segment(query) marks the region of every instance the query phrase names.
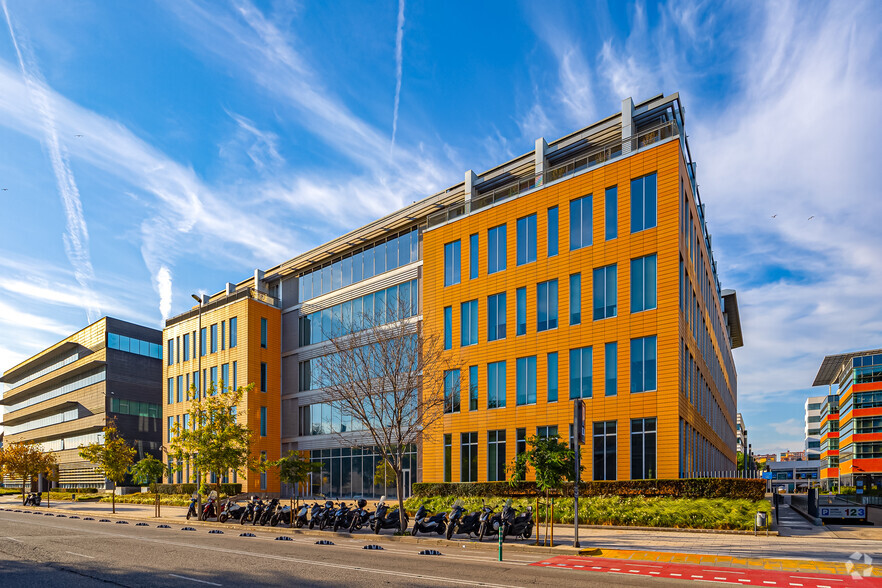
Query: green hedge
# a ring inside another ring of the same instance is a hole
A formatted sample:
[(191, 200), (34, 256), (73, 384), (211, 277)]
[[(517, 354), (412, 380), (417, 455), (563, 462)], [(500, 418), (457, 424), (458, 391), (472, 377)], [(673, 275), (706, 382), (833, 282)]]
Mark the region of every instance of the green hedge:
[[(721, 498), (744, 499), (755, 501), (763, 499), (765, 495), (765, 481), (760, 479), (713, 478), (616, 481), (589, 481), (580, 483), (580, 496), (628, 496), (690, 498)], [(413, 494), (417, 497), (432, 497), (443, 496), (466, 497), (498, 496), (503, 497), (527, 497), (545, 494), (538, 491), (535, 482), (522, 482), (511, 485), (507, 482), (477, 482), (475, 483), (418, 483), (413, 485)], [(568, 482), (557, 496), (573, 496), (573, 484)]]
[[(176, 494), (191, 495), (197, 491), (197, 484), (157, 484), (155, 491), (160, 494)], [(228, 483), (226, 484), (207, 484), (207, 487), (217, 490), (219, 494), (224, 494), (231, 496), (242, 493), (242, 484), (238, 483)], [(153, 491), (153, 486), (151, 486), (151, 491)]]

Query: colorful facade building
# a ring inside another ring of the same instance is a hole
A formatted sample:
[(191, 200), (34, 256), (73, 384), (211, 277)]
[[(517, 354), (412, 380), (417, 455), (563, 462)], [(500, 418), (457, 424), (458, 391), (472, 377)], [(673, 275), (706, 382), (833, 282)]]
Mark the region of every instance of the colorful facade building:
[[(876, 349), (829, 356), (825, 357), (814, 381), (813, 386), (828, 386), (828, 398), (835, 397), (838, 408), (837, 433), (833, 437), (833, 419), (829, 420), (827, 466), (828, 480), (832, 479), (832, 469), (837, 466), (838, 482), (844, 487), (849, 486), (865, 490), (882, 488), (882, 349)], [(830, 399), (828, 411), (832, 414), (834, 401)], [(833, 455), (834, 444), (838, 448), (838, 455)]]
[[(236, 409), (237, 421), (245, 424), (253, 433), (252, 457), (259, 460), (274, 460), (280, 457), (281, 443), (281, 313), (277, 298), (247, 285), (238, 287), (228, 283), (226, 290), (211, 296), (206, 295), (194, 309), (167, 320), (163, 334), (165, 358), (163, 362), (163, 441), (166, 447), (173, 441), (172, 430), (175, 422), (186, 428), (193, 428), (188, 410), (192, 400), (210, 393), (216, 394), (253, 384)], [(277, 474), (269, 472), (251, 472), (241, 475), (232, 471), (218, 480), (210, 478), (211, 482), (242, 483), (243, 492), (280, 492)], [(182, 463), (171, 479), (177, 483), (198, 481), (198, 473), (186, 463)], [(259, 274), (254, 278), (260, 284)]]
[(829, 395), (824, 398), (820, 412), (820, 460), (822, 464), (820, 475), (822, 486), (827, 489), (839, 486), (839, 404), (837, 395)]
[[(266, 439), (282, 451), (305, 451), (325, 469), (313, 477), (311, 491), (334, 495), (379, 495), (391, 493), (390, 483), (377, 473), (378, 457), (365, 432), (325, 398), (316, 374), (319, 362), (333, 351), (328, 336), (345, 335), (352, 318), (369, 311), (378, 317), (389, 300), (407, 300), (409, 320), (450, 343), (449, 353), (463, 361), (456, 407), (411, 450), (404, 481), (474, 481), (503, 478), (504, 467), (532, 434), (557, 434), (567, 440), (575, 397), (586, 401), (589, 424), (583, 458), (588, 477), (599, 479), (674, 478), (735, 472), (737, 378), (731, 349), (743, 343), (735, 291), (721, 289), (687, 139), (679, 94), (638, 102), (624, 100), (622, 111), (556, 141), (537, 140), (533, 150), (481, 174), (468, 170), (463, 181), (228, 288), (269, 293), (281, 318), (271, 349), (278, 349), (280, 404), (268, 407), (270, 420), (281, 424)], [(173, 331), (180, 319), (171, 319), (164, 334), (167, 342), (194, 331), (195, 308), (186, 313), (188, 325)], [(187, 377), (193, 362), (184, 367), (167, 366), (167, 378)], [(223, 320), (203, 317), (203, 326)]]
[[(162, 406), (159, 402), (162, 370), (161, 331), (106, 316), (4, 372), (2, 379), (5, 389), (3, 393), (5, 442), (33, 441), (55, 454), (58, 463), (57, 486), (65, 488), (95, 487), (100, 489), (113, 487), (92, 465), (78, 456), (79, 447), (103, 440), (103, 429), (109, 419), (113, 419), (123, 438), (138, 450), (138, 459), (147, 455), (160, 456)], [(4, 480), (5, 484), (20, 487), (20, 481)], [(47, 490), (47, 481), (40, 479), (39, 490)]]

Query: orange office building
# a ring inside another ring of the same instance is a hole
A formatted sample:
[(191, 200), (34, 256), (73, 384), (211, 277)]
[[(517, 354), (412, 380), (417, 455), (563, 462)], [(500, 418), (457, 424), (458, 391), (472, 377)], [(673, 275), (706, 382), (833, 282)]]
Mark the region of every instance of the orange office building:
[[(258, 380), (260, 362), (268, 364), (268, 391), (248, 397), (247, 422), (256, 431), (261, 426), (257, 406), (266, 406), (269, 418), (263, 448), (270, 459), (289, 450), (306, 452), (324, 467), (311, 479), (310, 492), (336, 496), (378, 496), (395, 492), (377, 471), (379, 457), (369, 435), (325, 397), (314, 368), (334, 349), (326, 337), (359, 313), (379, 310), (387, 300), (409, 300), (408, 319), (445, 338), (450, 353), (464, 362), (449, 397), (449, 413), (409, 451), (403, 479), (408, 491), (414, 482), (495, 480), (505, 476), (504, 467), (534, 434), (557, 434), (567, 440), (575, 396), (585, 400), (589, 424), (582, 458), (589, 478), (616, 479), (719, 475), (735, 471), (736, 375), (731, 349), (742, 344), (735, 292), (721, 290), (683, 123), (683, 111), (678, 93), (637, 103), (625, 99), (622, 111), (556, 141), (537, 140), (534, 150), (482, 173), (467, 171), (460, 182), (255, 275), (210, 298), (203, 308), (202, 326), (220, 325), (238, 315), (239, 349), (212, 348), (202, 359), (204, 369), (238, 362), (237, 384)], [(197, 369), (191, 355), (198, 312), (195, 308), (167, 322), (165, 343), (176, 347), (189, 333), (191, 353), (165, 367), (176, 398), (167, 408), (169, 417), (184, 413), (177, 386)], [(267, 349), (258, 342), (257, 316), (269, 320)], [(269, 294), (271, 303), (235, 298), (245, 291)], [(279, 485), (269, 480), (267, 492), (278, 491)]]

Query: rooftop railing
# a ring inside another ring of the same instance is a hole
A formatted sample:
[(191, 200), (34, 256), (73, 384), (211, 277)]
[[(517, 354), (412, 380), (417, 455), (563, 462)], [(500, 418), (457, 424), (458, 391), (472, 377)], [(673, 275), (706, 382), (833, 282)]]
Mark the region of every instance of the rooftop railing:
[(599, 146), (563, 163), (556, 165), (545, 172), (533, 175), (513, 177), (510, 182), (489, 192), (484, 193), (469, 201), (452, 204), (428, 216), (428, 227), (430, 228), (509, 199), (545, 185), (628, 155), (643, 148), (678, 135), (679, 128), (676, 122), (672, 120), (640, 131), (633, 137)]
[[(223, 295), (218, 298), (213, 300), (202, 306), (201, 310), (203, 313), (236, 301), (247, 298), (251, 298), (260, 302), (276, 307), (280, 307), (281, 305), (279, 300), (265, 293), (259, 291), (254, 288), (249, 287), (237, 291), (229, 295)], [(165, 326), (168, 327), (194, 317), (198, 316), (201, 308), (197, 307), (188, 311), (166, 320)]]

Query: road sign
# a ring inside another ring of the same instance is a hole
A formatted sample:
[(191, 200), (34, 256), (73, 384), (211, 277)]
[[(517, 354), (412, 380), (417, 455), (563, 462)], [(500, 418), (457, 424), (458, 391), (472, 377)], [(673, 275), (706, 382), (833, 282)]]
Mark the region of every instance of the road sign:
[(819, 510), (821, 518), (841, 518), (839, 519), (852, 518), (862, 519), (866, 518), (866, 507), (862, 506), (821, 506)]
[(763, 472), (762, 474), (762, 478), (766, 480), (770, 480), (773, 479), (773, 473), (771, 472)]

